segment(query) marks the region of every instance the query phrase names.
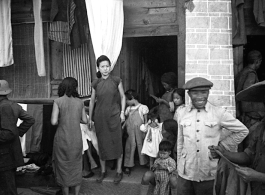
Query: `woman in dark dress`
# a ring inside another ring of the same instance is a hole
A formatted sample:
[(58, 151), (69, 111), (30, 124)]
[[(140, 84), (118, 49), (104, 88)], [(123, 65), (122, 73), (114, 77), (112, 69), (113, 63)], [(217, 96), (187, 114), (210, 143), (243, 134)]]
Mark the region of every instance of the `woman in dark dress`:
[(56, 133), (54, 138), (53, 153), (53, 165), (55, 176), (57, 183), (61, 186), (64, 195), (69, 195), (69, 187), (74, 187), (75, 191), (75, 195), (78, 195), (80, 188), (82, 180), (82, 148), (83, 148), (81, 131), (80, 127), (80, 123), (87, 123), (87, 117), (85, 113), (84, 105), (83, 101), (78, 98), (77, 87), (77, 80), (71, 77), (66, 77), (59, 86), (58, 91), (59, 98), (55, 99), (54, 101), (51, 119), (51, 125), (58, 125)]
[[(97, 74), (98, 79), (92, 82), (92, 92), (89, 111), (89, 116), (93, 116), (95, 126), (96, 133), (98, 140), (99, 153), (101, 168), (101, 174), (97, 181), (97, 182), (101, 182), (106, 176), (106, 160), (110, 160), (117, 159), (117, 171), (116, 175), (114, 179), (114, 183), (119, 183), (123, 177), (122, 170), (123, 149), (122, 148), (122, 135), (121, 124), (125, 119), (124, 112), (126, 99), (124, 94), (124, 90), (122, 84), (122, 80), (118, 77), (110, 75), (111, 67), (110, 59), (106, 56), (102, 55), (97, 60), (98, 73)], [(90, 128), (92, 124), (92, 117), (90, 117), (89, 122)], [(95, 100), (97, 101), (96, 105), (94, 110)], [(93, 115), (93, 109), (95, 114)]]

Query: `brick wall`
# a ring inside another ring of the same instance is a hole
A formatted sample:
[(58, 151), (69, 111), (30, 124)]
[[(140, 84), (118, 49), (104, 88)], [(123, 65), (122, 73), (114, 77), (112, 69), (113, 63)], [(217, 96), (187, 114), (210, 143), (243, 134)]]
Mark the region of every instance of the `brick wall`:
[(231, 37), (232, 33), (231, 26), (232, 19), (231, 10), (231, 0), (194, 0), (195, 9), (192, 12), (186, 11), (186, 81), (194, 77), (198, 76), (206, 78), (212, 81), (214, 85), (210, 92), (209, 101), (216, 105), (225, 107), (235, 115), (234, 85), (233, 60)]

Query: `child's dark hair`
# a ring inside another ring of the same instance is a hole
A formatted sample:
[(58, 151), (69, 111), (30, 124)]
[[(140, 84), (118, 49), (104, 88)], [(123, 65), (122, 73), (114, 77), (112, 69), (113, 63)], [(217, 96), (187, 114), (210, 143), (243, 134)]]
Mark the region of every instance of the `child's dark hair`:
[(177, 88), (173, 90), (172, 95), (172, 100), (173, 98), (173, 94), (176, 93), (181, 97), (182, 97), (183, 103), (185, 103), (185, 90), (182, 88)]
[(129, 100), (135, 99), (139, 101), (139, 97), (138, 93), (134, 90), (132, 89), (130, 89), (126, 91), (125, 94), (126, 98)]
[(168, 141), (161, 141), (159, 145), (159, 151), (163, 151), (170, 152), (172, 149), (172, 144)]
[[(108, 61), (110, 66), (111, 64), (110, 59), (106, 56), (105, 55), (101, 55), (97, 60), (96, 62), (98, 69), (100, 64), (100, 63), (104, 61)], [(102, 76), (99, 70), (96, 74), (97, 78), (101, 78)]]
[(175, 135), (173, 136), (177, 137), (178, 125), (178, 123), (173, 119), (168, 119), (164, 121), (163, 124), (164, 130), (171, 134), (171, 135)]
[(169, 85), (171, 86), (169, 87), (175, 88), (177, 85), (178, 80), (177, 75), (173, 72), (166, 72), (168, 73), (164, 73), (161, 77), (161, 81), (168, 84)]
[(160, 121), (159, 112), (158, 106), (156, 106), (152, 108), (147, 115), (147, 118), (151, 120), (155, 119), (159, 119), (157, 120)]
[(79, 95), (77, 91), (78, 83), (76, 79), (72, 77), (67, 77), (59, 84), (58, 91), (58, 96), (61, 97), (65, 94), (69, 97), (79, 97)]

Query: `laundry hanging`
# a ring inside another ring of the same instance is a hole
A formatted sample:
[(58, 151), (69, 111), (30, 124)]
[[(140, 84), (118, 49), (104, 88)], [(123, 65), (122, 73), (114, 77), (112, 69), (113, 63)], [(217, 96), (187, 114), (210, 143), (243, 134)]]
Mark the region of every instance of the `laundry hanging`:
[(37, 71), (39, 76), (46, 76), (45, 66), (44, 53), (43, 34), (43, 29), (41, 13), (41, 8), (42, 0), (34, 0), (33, 3), (34, 21), (35, 21), (34, 32), (34, 36), (35, 52), (35, 56), (37, 68)]
[(259, 26), (264, 27), (265, 27), (265, 4), (264, 0), (254, 0), (253, 7), (253, 11), (255, 18), (256, 21)]
[(86, 5), (88, 18), (91, 37), (95, 55), (97, 58), (102, 55), (108, 56), (111, 62), (112, 70), (117, 60), (121, 50), (122, 44), (123, 31), (124, 21), (123, 4), (123, 0), (86, 0)]
[(11, 0), (3, 0), (1, 1), (0, 2), (0, 47), (0, 67), (5, 67), (13, 64), (14, 63), (13, 56), (12, 34), (11, 21)]

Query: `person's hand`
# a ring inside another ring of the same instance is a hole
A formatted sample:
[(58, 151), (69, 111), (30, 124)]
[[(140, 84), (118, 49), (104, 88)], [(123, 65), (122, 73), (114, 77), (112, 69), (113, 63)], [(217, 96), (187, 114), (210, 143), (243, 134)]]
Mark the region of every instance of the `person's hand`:
[(88, 121), (88, 127), (90, 128), (88, 128), (91, 132), (92, 128), (93, 122), (90, 118)]
[(123, 111), (120, 113), (121, 124), (122, 123), (125, 121), (125, 115)]
[(158, 103), (161, 103), (161, 99), (155, 96), (150, 94), (151, 97), (155, 99), (154, 100)]
[(235, 169), (237, 173), (244, 181), (248, 183), (248, 182), (257, 180), (259, 176), (258, 176), (259, 174), (260, 173), (248, 167), (243, 167), (239, 166), (235, 168)]
[(223, 154), (225, 150), (222, 146), (218, 146), (210, 145), (212, 146), (208, 146), (208, 148), (210, 151), (211, 157), (214, 159), (216, 159), (220, 157), (218, 153), (215, 151), (217, 150)]

